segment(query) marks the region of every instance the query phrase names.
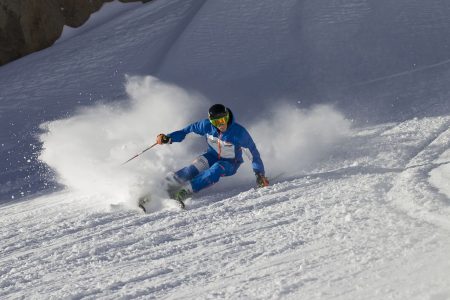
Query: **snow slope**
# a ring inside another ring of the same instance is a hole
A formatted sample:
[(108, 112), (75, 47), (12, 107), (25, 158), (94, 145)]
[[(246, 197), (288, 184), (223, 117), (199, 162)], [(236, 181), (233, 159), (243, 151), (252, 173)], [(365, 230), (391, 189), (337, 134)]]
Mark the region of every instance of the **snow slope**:
[[(449, 169), (450, 117), (446, 39), (449, 6), (443, 0), (425, 4), (420, 1), (330, 1), (321, 4), (314, 1), (241, 1), (233, 7), (222, 1), (159, 0), (115, 12), (115, 17), (85, 28), (50, 48), (0, 68), (0, 131), (2, 158), (0, 220), (0, 298), (113, 299), (185, 298), (306, 299), (450, 299), (450, 209)], [(155, 192), (161, 175), (188, 162), (203, 149), (202, 140), (191, 136), (185, 143), (158, 147), (123, 167), (119, 164), (147, 146), (158, 133), (171, 131), (204, 116), (203, 112), (213, 102), (225, 102), (256, 139), (273, 185), (256, 191), (248, 161), (235, 177), (225, 179), (187, 202), (188, 210), (181, 212), (163, 195)], [(156, 195), (152, 214), (143, 214), (136, 209), (135, 198), (151, 189)]]

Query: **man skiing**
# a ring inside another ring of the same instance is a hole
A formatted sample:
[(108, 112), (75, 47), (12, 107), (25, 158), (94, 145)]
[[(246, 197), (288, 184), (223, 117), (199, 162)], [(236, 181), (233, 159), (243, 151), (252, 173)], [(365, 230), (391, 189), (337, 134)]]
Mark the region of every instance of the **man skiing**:
[(256, 146), (248, 131), (242, 126), (235, 122), (233, 115), (230, 109), (221, 104), (214, 104), (209, 108), (208, 119), (201, 120), (190, 125), (180, 130), (167, 134), (159, 134), (156, 139), (156, 144), (169, 144), (183, 141), (186, 135), (192, 132), (206, 137), (208, 148), (206, 152), (196, 158), (191, 165), (185, 167), (174, 173), (169, 174), (166, 178), (169, 196), (179, 202), (181, 207), (184, 207), (184, 200), (188, 198), (194, 193), (214, 184), (223, 176), (230, 176), (234, 175), (243, 161), (242, 154), (242, 148), (246, 148), (250, 151), (252, 158), (252, 167), (256, 176), (256, 180), (259, 187), (264, 187), (269, 185), (269, 181), (265, 176), (264, 166)]

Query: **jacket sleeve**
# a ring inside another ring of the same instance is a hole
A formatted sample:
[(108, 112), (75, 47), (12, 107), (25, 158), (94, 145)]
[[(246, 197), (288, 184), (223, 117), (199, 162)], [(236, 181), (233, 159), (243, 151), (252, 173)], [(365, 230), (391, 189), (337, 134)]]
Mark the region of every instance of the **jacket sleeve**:
[(180, 130), (167, 134), (172, 140), (172, 142), (179, 142), (183, 141), (187, 134), (193, 132), (200, 135), (205, 135), (206, 133), (205, 131), (204, 120), (197, 122), (191, 124)]
[(253, 171), (257, 174), (265, 175), (265, 172), (264, 165), (260, 156), (260, 154), (252, 138), (245, 128), (242, 133), (241, 139), (241, 143), (242, 147), (249, 149), (250, 152), (252, 157), (252, 165)]

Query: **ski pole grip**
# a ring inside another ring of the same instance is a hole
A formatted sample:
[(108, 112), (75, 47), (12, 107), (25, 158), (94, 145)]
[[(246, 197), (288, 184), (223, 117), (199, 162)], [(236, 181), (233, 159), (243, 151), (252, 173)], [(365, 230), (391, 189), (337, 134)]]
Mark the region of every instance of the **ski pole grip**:
[(161, 133), (161, 134), (158, 135), (156, 140), (157, 144), (166, 144), (171, 143), (171, 139), (170, 137), (166, 135)]

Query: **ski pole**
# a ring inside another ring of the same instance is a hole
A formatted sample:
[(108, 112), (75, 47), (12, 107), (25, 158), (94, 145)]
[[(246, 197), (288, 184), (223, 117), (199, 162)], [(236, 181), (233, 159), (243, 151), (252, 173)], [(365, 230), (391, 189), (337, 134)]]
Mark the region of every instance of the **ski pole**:
[(149, 150), (158, 144), (157, 142), (155, 143), (142, 151), (129, 159), (120, 165), (123, 165), (134, 159), (139, 156), (145, 152)]

